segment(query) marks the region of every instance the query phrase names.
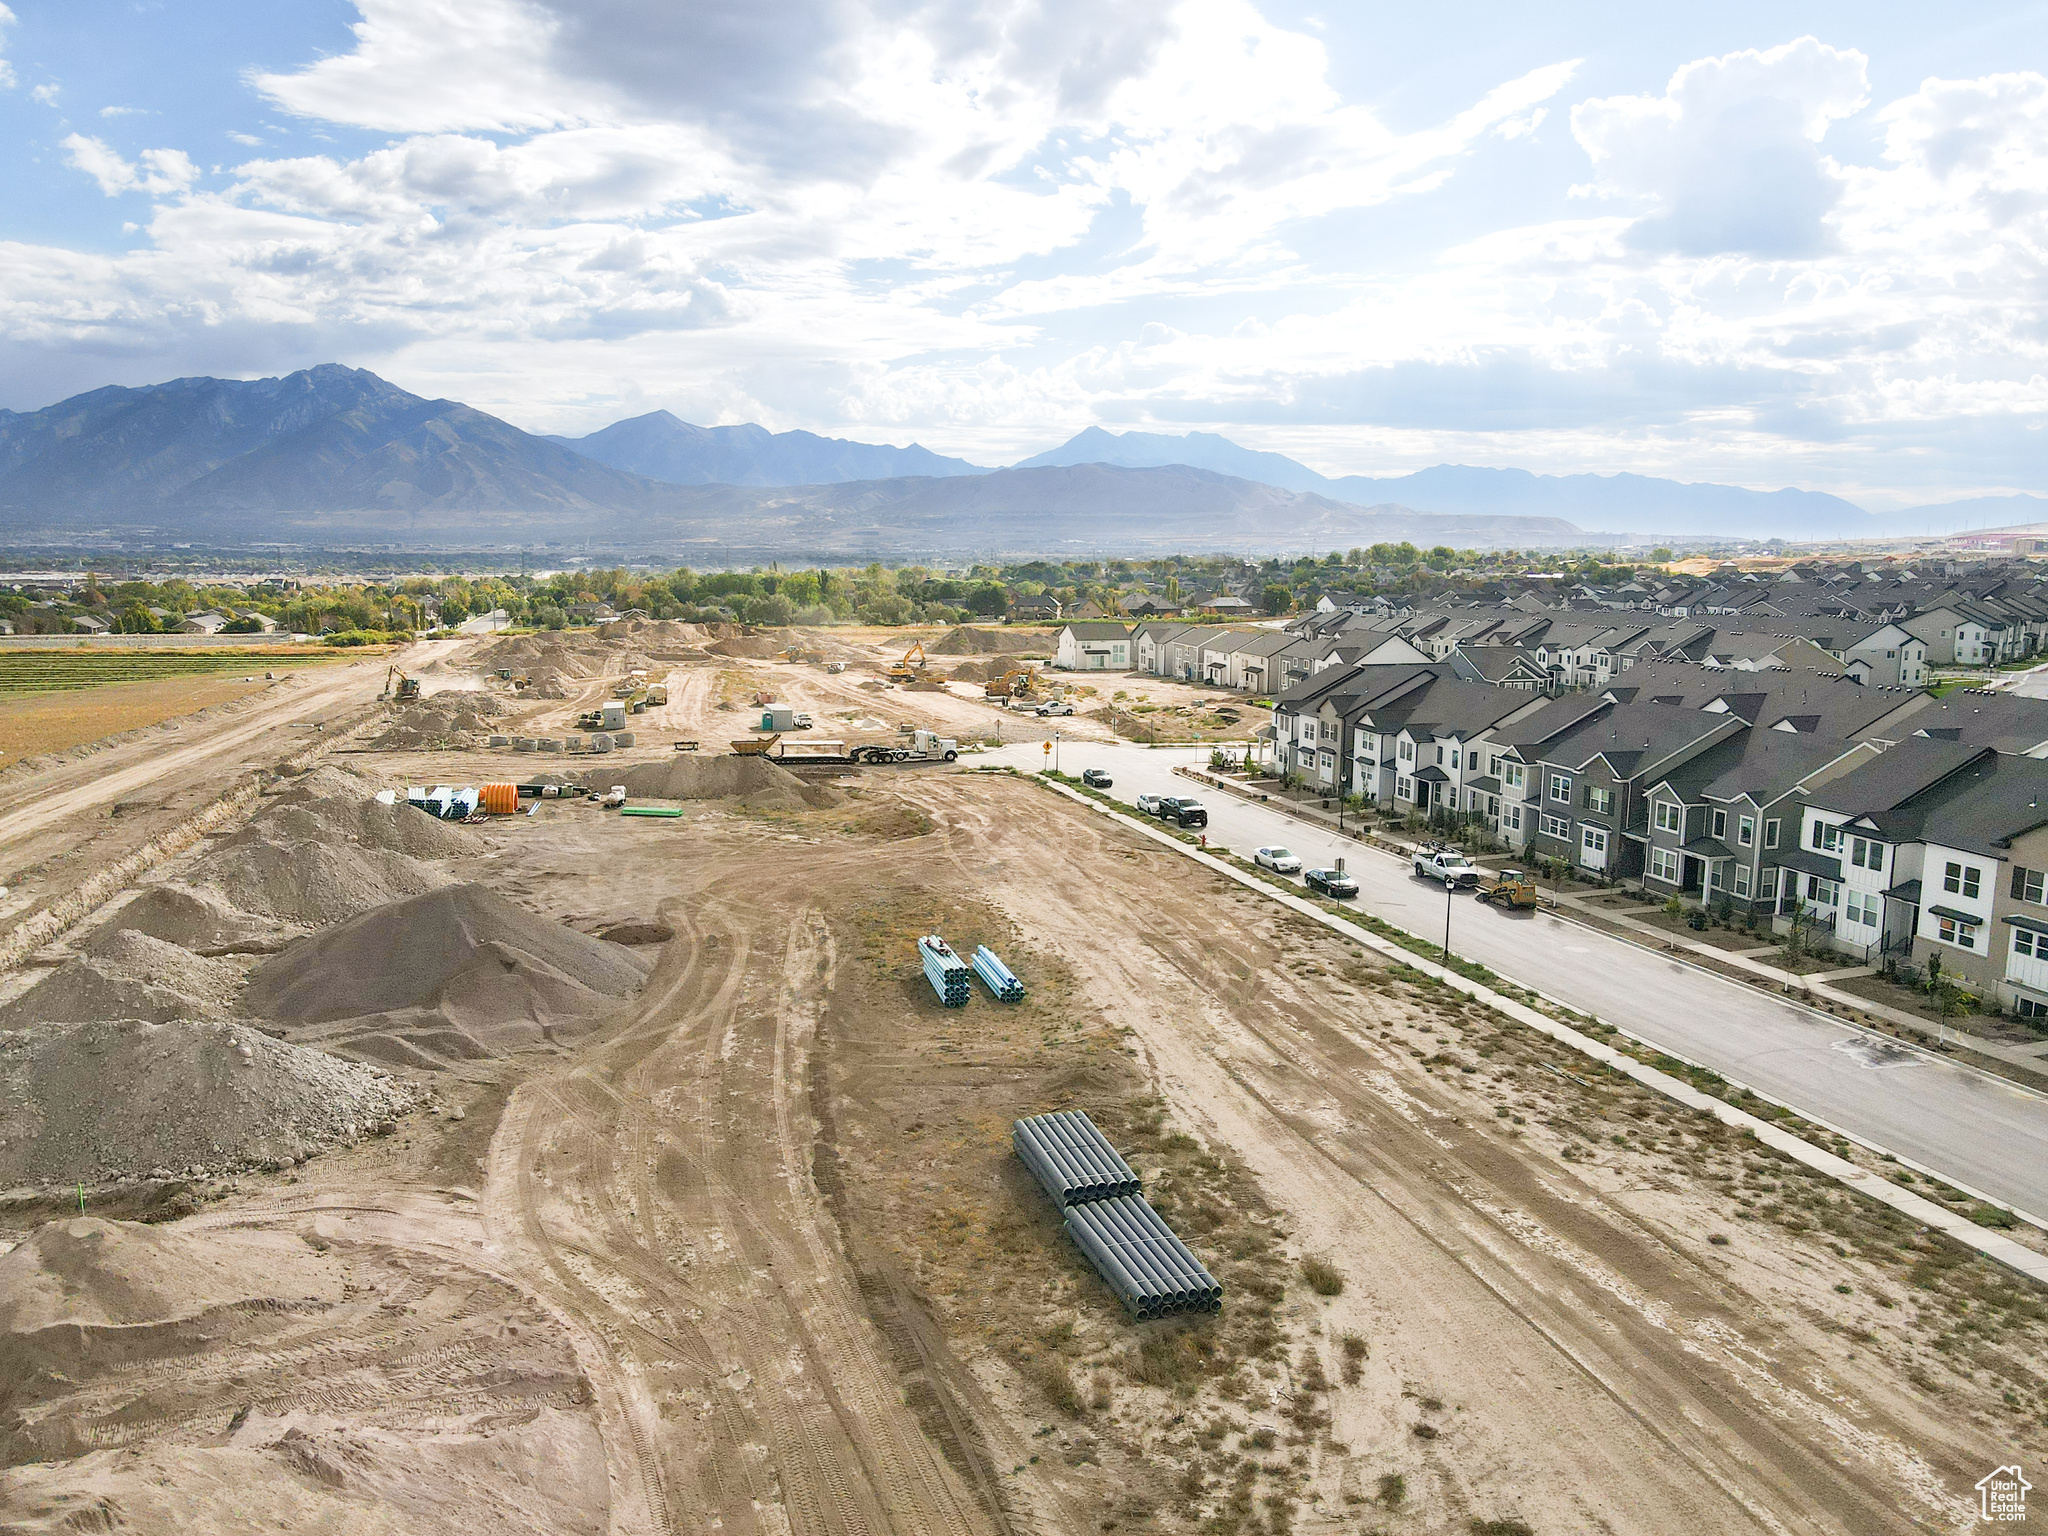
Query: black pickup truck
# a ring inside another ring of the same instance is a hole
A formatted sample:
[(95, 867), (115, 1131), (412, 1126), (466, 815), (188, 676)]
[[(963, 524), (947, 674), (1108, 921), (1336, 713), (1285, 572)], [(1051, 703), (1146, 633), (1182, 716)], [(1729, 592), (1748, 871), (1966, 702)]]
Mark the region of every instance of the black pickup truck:
[(1209, 818), (1206, 809), (1195, 799), (1184, 797), (1161, 797), (1158, 803), (1157, 814), (1162, 821), (1172, 822), (1182, 827), (1207, 827)]

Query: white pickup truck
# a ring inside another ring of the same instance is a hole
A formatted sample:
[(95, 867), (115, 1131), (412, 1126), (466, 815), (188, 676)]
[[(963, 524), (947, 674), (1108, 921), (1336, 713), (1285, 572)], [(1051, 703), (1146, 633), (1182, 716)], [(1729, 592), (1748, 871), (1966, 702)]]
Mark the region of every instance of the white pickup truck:
[(1453, 889), (1476, 888), (1480, 877), (1480, 870), (1463, 852), (1454, 848), (1436, 846), (1417, 849), (1412, 860), (1416, 876), (1440, 880)]

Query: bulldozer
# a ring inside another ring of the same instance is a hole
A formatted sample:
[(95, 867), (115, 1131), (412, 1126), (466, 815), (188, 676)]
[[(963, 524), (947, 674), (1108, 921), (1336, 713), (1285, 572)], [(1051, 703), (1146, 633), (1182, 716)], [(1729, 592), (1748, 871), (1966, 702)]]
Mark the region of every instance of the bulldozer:
[(395, 699), (399, 701), (411, 701), (420, 698), (420, 681), (404, 673), (394, 665), (388, 668), (385, 686), (379, 697), (383, 699)]
[(887, 676), (891, 681), (901, 684), (913, 682), (919, 678), (928, 664), (922, 641), (913, 643), (900, 660), (889, 669)]

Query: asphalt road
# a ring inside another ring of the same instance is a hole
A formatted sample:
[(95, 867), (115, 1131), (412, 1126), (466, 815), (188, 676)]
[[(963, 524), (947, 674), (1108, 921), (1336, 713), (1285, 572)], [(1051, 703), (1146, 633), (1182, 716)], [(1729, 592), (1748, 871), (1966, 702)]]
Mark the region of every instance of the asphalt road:
[[(1232, 796), (1205, 792), (1171, 771), (1177, 765), (1206, 761), (1206, 752), (1067, 741), (1059, 743), (1059, 766), (1070, 775), (1094, 765), (1113, 774), (1112, 796), (1128, 804), (1140, 793), (1195, 794), (1211, 813), (1210, 838), (1247, 857), (1257, 845), (1284, 845), (1313, 867), (1343, 858), (1362, 889), (1357, 905), (1411, 932), (1436, 939), (1444, 930), (1448, 905), (1452, 951), (1687, 1059), (1699, 1062), (1811, 1118), (1881, 1146), (1952, 1181), (2036, 1216), (2048, 1217), (2048, 1098), (1996, 1077), (1889, 1043), (1767, 994), (1550, 914), (1501, 912), (1417, 878), (1400, 860)], [(1036, 769), (1047, 761), (1036, 746), (1003, 749), (1001, 760)]]

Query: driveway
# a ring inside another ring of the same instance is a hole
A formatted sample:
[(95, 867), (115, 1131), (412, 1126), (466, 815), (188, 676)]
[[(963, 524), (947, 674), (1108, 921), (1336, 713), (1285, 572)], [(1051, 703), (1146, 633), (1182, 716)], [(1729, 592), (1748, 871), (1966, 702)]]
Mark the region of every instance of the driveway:
[[(2048, 1098), (1996, 1077), (1898, 1046), (1744, 985), (1552, 915), (1498, 912), (1464, 895), (1447, 898), (1441, 886), (1419, 880), (1405, 863), (1272, 810), (1198, 787), (1171, 772), (1176, 765), (1207, 763), (1205, 751), (1144, 748), (1062, 740), (1058, 766), (1071, 775), (1093, 765), (1113, 775), (1112, 795), (1127, 805), (1140, 793), (1195, 794), (1211, 812), (1210, 838), (1247, 857), (1257, 845), (1285, 845), (1312, 867), (1343, 858), (1362, 888), (1358, 906), (1409, 931), (1436, 940), (1449, 916), (1452, 951), (1678, 1055), (1705, 1065), (1818, 1121), (1885, 1147), (1958, 1183), (2036, 1215), (2048, 1217)], [(1036, 770), (1047, 760), (1036, 745), (1003, 749), (997, 760)]]

